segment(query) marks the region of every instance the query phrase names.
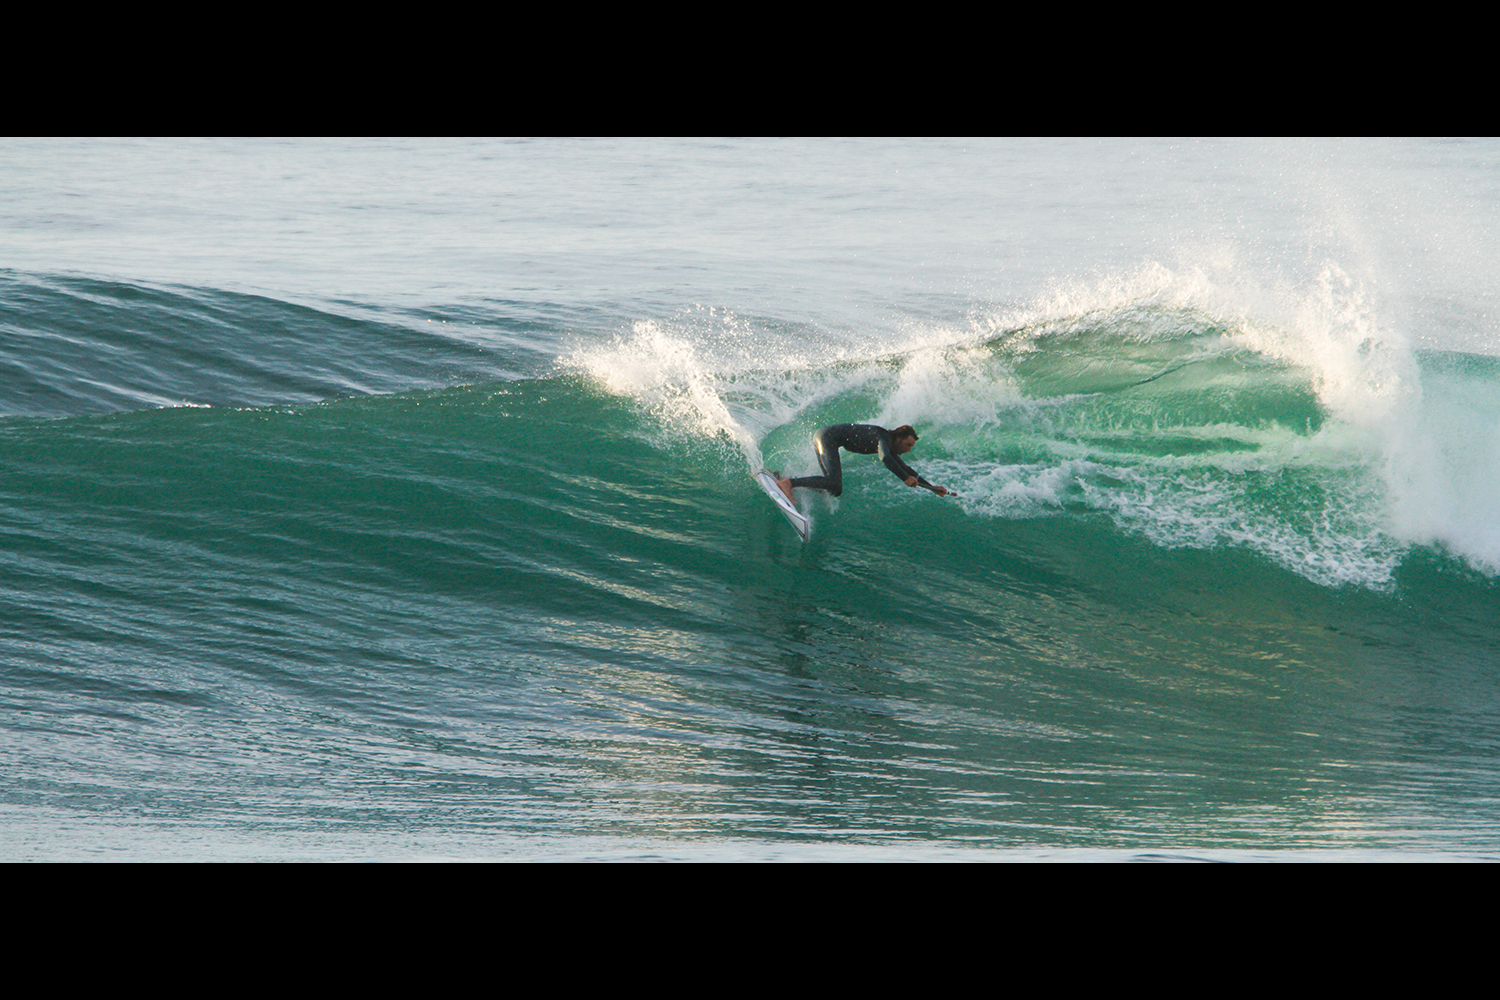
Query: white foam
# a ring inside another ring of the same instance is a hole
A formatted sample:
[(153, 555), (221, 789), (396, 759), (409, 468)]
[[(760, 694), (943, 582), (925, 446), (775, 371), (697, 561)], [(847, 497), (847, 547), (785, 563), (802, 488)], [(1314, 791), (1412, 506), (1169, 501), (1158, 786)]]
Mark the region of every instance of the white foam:
[(706, 436), (725, 435), (741, 447), (751, 468), (760, 468), (759, 437), (731, 412), (723, 397), (723, 376), (700, 358), (699, 345), (687, 337), (669, 332), (655, 321), (634, 322), (629, 334), (616, 338), (613, 342), (577, 352), (571, 360), (612, 392), (637, 399), (669, 428)]
[(909, 354), (901, 366), (894, 388), (887, 395), (873, 422), (892, 427), (902, 424), (948, 426), (982, 427), (996, 423), (1003, 408), (1021, 405), (1023, 398), (1015, 381), (997, 367), (991, 352), (981, 345), (924, 347)]
[[(1212, 275), (1213, 268), (1171, 269), (1157, 264), (1090, 283), (1071, 282), (1024, 308), (995, 312), (986, 322), (1017, 352), (1040, 350), (1081, 331), (1107, 329), (1124, 339), (1144, 342), (1181, 335), (1194, 315), (1223, 328), (1226, 345), (1301, 369), (1328, 417), (1319, 434), (1215, 461), (1227, 473), (1254, 466), (1273, 469), (1286, 463), (1361, 470), (1332, 488), (1348, 493), (1342, 523), (1316, 531), (1292, 529), (1275, 517), (1249, 517), (1229, 484), (1210, 502), (1192, 502), (1193, 492), (1114, 492), (1094, 486), (1084, 490), (1093, 504), (1164, 545), (1236, 544), (1251, 547), (1319, 582), (1387, 586), (1402, 552), (1412, 544), (1440, 546), (1489, 575), (1500, 573), (1500, 404), (1492, 379), (1424, 378), (1409, 333), (1385, 322), (1368, 282), (1329, 262), (1304, 286), (1259, 283), (1232, 272), (1232, 261), (1222, 259), (1217, 266), (1232, 273)], [(1012, 480), (993, 501), (997, 510), (1013, 510), (1015, 497), (1034, 493)], [(1024, 481), (1033, 484), (1076, 468), (1064, 462), (1049, 473), (1031, 468)], [(1155, 462), (1144, 462), (1131, 471), (1150, 479)]]
[(1390, 487), (1389, 516), (1393, 534), (1412, 543), (1442, 547), (1488, 575), (1500, 574), (1500, 386), (1494, 379), (1434, 373), (1420, 401), (1389, 428), (1383, 473)]

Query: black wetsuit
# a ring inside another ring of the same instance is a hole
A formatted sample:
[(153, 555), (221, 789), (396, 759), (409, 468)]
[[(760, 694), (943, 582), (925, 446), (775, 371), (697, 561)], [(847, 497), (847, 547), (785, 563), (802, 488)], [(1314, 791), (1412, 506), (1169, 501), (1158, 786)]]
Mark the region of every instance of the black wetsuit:
[(907, 478), (916, 477), (918, 485), (931, 489), (932, 485), (924, 480), (897, 455), (890, 430), (874, 425), (840, 424), (823, 428), (814, 434), (814, 444), (823, 475), (795, 478), (790, 481), (791, 486), (825, 490), (835, 496), (842, 494), (842, 475), (839, 449), (842, 448), (856, 454), (876, 454), (887, 468), (904, 482)]

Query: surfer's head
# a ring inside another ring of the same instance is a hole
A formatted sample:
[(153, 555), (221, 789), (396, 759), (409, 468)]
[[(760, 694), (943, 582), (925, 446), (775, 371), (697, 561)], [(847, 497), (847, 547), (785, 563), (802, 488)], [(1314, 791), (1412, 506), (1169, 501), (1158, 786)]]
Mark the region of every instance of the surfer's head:
[(902, 425), (891, 431), (892, 442), (897, 455), (903, 454), (911, 450), (918, 439), (918, 434), (911, 425)]

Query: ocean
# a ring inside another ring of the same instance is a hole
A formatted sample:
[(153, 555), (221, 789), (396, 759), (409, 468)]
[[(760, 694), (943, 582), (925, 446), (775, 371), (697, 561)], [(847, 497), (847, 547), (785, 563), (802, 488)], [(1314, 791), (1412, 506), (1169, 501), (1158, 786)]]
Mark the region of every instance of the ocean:
[[(1491, 141), (909, 140), (5, 141), (0, 150), (0, 852), (4, 860), (1470, 860), (1500, 856), (1500, 142)], [(815, 475), (812, 432), (842, 422), (916, 425), (922, 438), (905, 460), (955, 497), (907, 488), (872, 458), (845, 455), (843, 497), (798, 493), (814, 527), (805, 545), (748, 475), (759, 468)]]

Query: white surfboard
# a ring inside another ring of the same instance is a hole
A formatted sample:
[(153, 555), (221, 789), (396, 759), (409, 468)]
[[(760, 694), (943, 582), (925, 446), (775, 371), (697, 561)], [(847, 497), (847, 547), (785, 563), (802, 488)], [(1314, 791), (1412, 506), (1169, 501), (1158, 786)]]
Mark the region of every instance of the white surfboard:
[(768, 470), (762, 469), (752, 474), (753, 477), (797, 531), (802, 541), (806, 542), (809, 538), (810, 522), (788, 499), (778, 485), (775, 477)]

